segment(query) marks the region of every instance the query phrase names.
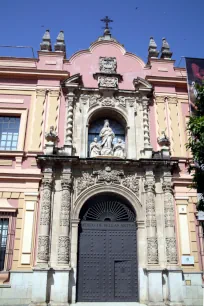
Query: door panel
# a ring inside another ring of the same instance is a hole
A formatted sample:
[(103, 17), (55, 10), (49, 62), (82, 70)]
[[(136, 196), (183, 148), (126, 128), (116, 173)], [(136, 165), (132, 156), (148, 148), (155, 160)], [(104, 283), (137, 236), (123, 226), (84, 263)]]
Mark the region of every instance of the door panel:
[(136, 234), (136, 230), (135, 223), (131, 222), (99, 222), (81, 221), (81, 231), (79, 237), (78, 277), (78, 290), (77, 294), (79, 302), (88, 301), (92, 302), (97, 301), (103, 302), (122, 301), (138, 301), (137, 270)]

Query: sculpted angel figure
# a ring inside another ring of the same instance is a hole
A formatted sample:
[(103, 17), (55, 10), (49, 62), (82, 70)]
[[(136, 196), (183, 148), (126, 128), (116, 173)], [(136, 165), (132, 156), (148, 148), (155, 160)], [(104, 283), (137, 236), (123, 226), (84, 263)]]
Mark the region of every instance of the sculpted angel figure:
[(100, 155), (101, 150), (101, 146), (98, 142), (97, 137), (95, 137), (94, 140), (90, 145), (90, 157), (95, 157)]
[(117, 157), (121, 158), (125, 158), (125, 145), (123, 141), (121, 140), (123, 139), (118, 138), (118, 142), (115, 144), (113, 149), (114, 151), (114, 156)]
[(112, 145), (113, 140), (115, 137), (115, 135), (109, 124), (109, 121), (107, 120), (104, 121), (104, 126), (101, 130), (100, 132), (101, 144), (102, 149), (101, 150), (101, 155), (113, 155), (113, 143)]

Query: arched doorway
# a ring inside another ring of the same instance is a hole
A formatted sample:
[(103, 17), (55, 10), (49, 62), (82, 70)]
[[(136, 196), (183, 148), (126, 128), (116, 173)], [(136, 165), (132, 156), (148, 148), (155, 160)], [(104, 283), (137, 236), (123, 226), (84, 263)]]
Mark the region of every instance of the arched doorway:
[(127, 200), (120, 196), (109, 194), (105, 194), (91, 197), (83, 206), (80, 213), (79, 245), (78, 258), (78, 267), (77, 302), (134, 302), (138, 301), (138, 279), (137, 256), (137, 250), (135, 214), (132, 208), (129, 204)]

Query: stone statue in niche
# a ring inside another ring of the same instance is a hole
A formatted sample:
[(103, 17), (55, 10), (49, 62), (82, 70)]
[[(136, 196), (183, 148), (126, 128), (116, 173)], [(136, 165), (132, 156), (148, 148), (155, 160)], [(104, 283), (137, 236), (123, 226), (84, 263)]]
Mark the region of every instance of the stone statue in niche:
[(125, 145), (123, 141), (121, 140), (123, 139), (118, 138), (118, 142), (115, 144), (113, 148), (114, 154), (115, 157), (124, 158), (125, 158)]
[(110, 126), (109, 120), (104, 120), (104, 125), (100, 132), (99, 137), (102, 139), (99, 143), (97, 137), (95, 137), (93, 142), (91, 142), (90, 147), (90, 157), (92, 158), (100, 156), (112, 156), (118, 158), (125, 158), (125, 144), (122, 139), (118, 138), (117, 143), (114, 144), (113, 141), (115, 137), (115, 133), (114, 132)]
[(96, 157), (100, 155), (101, 153), (101, 146), (98, 142), (97, 136), (96, 138), (95, 136), (94, 140), (90, 145), (90, 157)]
[(107, 120), (104, 121), (104, 126), (101, 130), (99, 135), (101, 139), (101, 155), (113, 155), (113, 142), (112, 144), (114, 137), (115, 139), (115, 135), (112, 129), (109, 124), (109, 121)]

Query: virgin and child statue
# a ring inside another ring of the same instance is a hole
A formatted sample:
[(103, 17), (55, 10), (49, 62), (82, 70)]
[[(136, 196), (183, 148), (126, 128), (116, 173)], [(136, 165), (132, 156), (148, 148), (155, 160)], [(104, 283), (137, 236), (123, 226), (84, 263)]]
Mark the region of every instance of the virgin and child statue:
[(103, 156), (114, 156), (120, 158), (124, 158), (125, 156), (125, 146), (122, 140), (118, 138), (118, 142), (114, 145), (113, 146), (113, 141), (115, 137), (115, 135), (110, 125), (108, 120), (104, 120), (104, 125), (100, 132), (99, 137), (101, 138), (101, 142), (99, 144), (96, 136), (93, 141), (90, 145), (90, 157), (96, 157), (100, 155)]

